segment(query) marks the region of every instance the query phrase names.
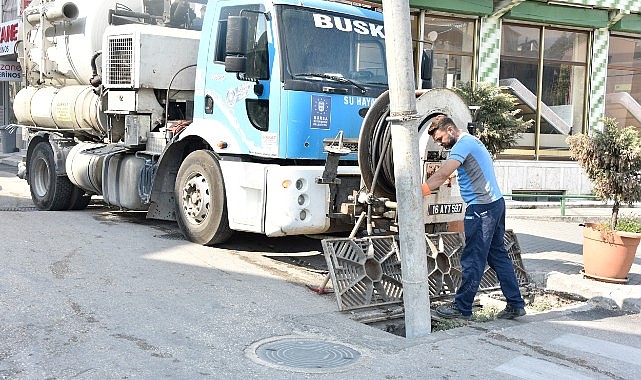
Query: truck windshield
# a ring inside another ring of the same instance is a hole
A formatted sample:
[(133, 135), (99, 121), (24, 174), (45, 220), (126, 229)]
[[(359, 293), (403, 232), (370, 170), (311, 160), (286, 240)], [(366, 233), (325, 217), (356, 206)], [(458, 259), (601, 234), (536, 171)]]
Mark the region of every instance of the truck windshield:
[(378, 86), (387, 86), (387, 72), (385, 64), (385, 49), (384, 32), (382, 20), (365, 19), (349, 15), (333, 13), (316, 9), (308, 9), (287, 6), (279, 9), (281, 36), (283, 48), (284, 80), (331, 81), (355, 87), (358, 91), (363, 92), (365, 87)]

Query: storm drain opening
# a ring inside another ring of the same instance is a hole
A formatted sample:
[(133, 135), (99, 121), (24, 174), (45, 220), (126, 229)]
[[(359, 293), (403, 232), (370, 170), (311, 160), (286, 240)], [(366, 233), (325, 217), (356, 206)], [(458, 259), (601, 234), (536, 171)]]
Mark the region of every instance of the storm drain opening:
[(39, 211), (37, 207), (23, 206), (19, 206), (21, 207), (0, 207), (0, 211), (9, 212), (28, 212)]
[[(435, 313), (434, 309), (440, 305), (451, 301), (440, 299), (431, 302), (431, 332), (443, 331), (467, 325), (492, 321), (496, 319), (499, 312), (505, 307), (506, 301), (500, 290), (486, 291), (478, 293), (473, 305), (473, 313), (472, 320), (468, 321), (456, 319), (446, 319), (440, 318)], [(582, 296), (565, 292), (537, 288), (529, 285), (521, 288), (527, 314), (536, 314), (571, 307), (578, 307), (589, 300)], [(352, 310), (350, 319), (401, 337), (406, 337), (404, 314), (404, 308), (400, 305), (396, 307), (385, 306), (366, 308), (359, 310)]]
[(270, 338), (257, 342), (247, 349), (247, 353), (250, 358), (259, 364), (279, 369), (297, 372), (325, 373), (345, 370), (358, 363), (362, 356), (359, 351), (340, 343), (315, 338), (292, 336)]

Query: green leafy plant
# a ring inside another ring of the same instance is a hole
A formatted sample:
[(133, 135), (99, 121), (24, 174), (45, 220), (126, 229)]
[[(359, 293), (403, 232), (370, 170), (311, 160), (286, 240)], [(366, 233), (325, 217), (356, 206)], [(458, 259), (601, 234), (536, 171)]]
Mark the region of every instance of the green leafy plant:
[(618, 214), (621, 203), (641, 202), (641, 138), (633, 126), (619, 127), (618, 123), (613, 118), (605, 118), (603, 130), (593, 130), (591, 135), (579, 134), (567, 137), (571, 155), (583, 169), (594, 186), (593, 191), (596, 196), (604, 201), (612, 201), (613, 205), (610, 225), (610, 229), (617, 229)]
[(625, 217), (623, 218), (619, 218), (617, 223), (616, 230), (620, 231), (624, 231), (637, 233), (641, 233), (641, 221), (639, 218)]
[(532, 120), (525, 121), (520, 117), (516, 117), (520, 111), (516, 106), (517, 102), (517, 98), (505, 91), (503, 87), (493, 85), (485, 83), (480, 83), (475, 85), (469, 83), (463, 85), (455, 90), (464, 100), (468, 106), (479, 106), (477, 121), (482, 123), (483, 129), (478, 131), (476, 135), (486, 147), (493, 158), (499, 153), (515, 145), (519, 135), (527, 130), (532, 124)]
[(496, 315), (501, 311), (496, 305), (486, 305), (481, 309), (473, 312), (473, 319), (478, 322), (487, 322), (496, 319)]
[[(630, 232), (637, 233), (641, 233), (641, 218), (637, 218), (632, 216), (620, 216), (618, 218), (615, 230), (620, 231)], [(607, 222), (602, 223), (605, 231), (611, 230), (610, 221), (605, 221)]]
[(457, 319), (443, 319), (438, 321), (432, 320), (432, 332), (443, 331), (452, 329), (468, 325), (461, 320)]

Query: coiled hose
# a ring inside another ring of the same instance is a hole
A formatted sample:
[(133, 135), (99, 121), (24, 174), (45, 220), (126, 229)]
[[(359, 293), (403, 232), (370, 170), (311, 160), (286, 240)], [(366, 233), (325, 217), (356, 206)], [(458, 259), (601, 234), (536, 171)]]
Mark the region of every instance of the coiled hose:
[[(396, 195), (393, 156), (391, 140), (391, 123), (387, 121), (389, 114), (389, 91), (386, 91), (375, 100), (365, 116), (359, 138), (358, 162), (363, 180), (369, 192), (380, 198), (387, 198), (391, 200), (396, 200)], [(419, 122), (419, 129), (430, 119), (433, 114)], [(426, 90), (416, 90), (417, 97), (423, 94)]]

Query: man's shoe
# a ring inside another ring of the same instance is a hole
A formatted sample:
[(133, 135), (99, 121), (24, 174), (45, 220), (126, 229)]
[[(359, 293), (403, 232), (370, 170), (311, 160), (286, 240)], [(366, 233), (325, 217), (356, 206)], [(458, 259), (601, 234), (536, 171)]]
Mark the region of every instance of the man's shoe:
[(512, 319), (526, 315), (526, 312), (524, 308), (516, 308), (509, 305), (507, 305), (505, 309), (501, 311), (497, 314), (497, 318), (502, 319)]
[(472, 315), (463, 315), (454, 303), (447, 305), (443, 305), (436, 308), (435, 311), (437, 315), (443, 318), (450, 319), (457, 318), (466, 320), (470, 320), (472, 317)]

